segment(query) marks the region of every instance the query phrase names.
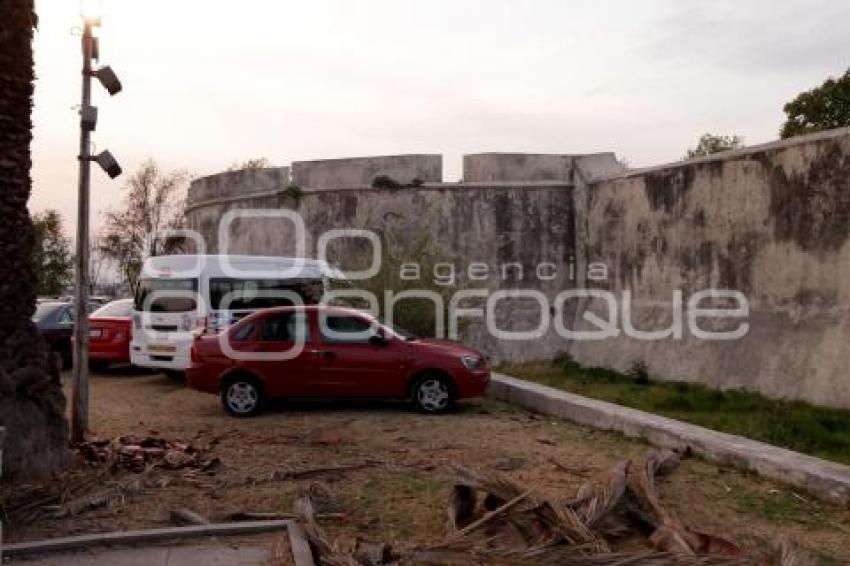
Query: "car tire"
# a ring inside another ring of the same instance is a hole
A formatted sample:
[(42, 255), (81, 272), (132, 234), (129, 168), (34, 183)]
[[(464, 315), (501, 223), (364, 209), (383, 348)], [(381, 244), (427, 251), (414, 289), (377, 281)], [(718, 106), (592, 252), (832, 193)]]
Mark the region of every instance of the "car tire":
[(72, 350), (69, 345), (69, 347), (63, 347), (58, 350), (62, 363), (62, 370), (67, 370), (72, 369), (73, 365), (73, 354)]
[(427, 414), (439, 414), (447, 412), (452, 408), (455, 396), (453, 387), (449, 379), (436, 373), (428, 373), (417, 379), (411, 389), (411, 398), (414, 405), (418, 411)]
[(265, 395), (262, 387), (257, 379), (249, 376), (237, 376), (227, 380), (221, 390), (221, 402), (226, 412), (235, 417), (249, 417), (259, 414), (263, 410), (265, 403)]

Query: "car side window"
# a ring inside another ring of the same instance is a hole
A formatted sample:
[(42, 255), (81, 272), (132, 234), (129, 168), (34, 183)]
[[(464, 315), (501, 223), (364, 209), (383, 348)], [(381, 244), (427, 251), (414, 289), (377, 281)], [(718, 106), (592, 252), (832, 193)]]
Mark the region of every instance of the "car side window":
[(267, 318), (263, 323), (260, 339), (263, 341), (299, 341), (308, 342), (310, 338), (309, 323), (305, 312), (293, 312), (274, 315)]
[(73, 309), (70, 307), (64, 307), (61, 311), (58, 317), (57, 322), (61, 324), (68, 324), (72, 323), (73, 319)]
[(255, 329), (254, 325), (249, 323), (242, 326), (237, 329), (231, 336), (231, 340), (240, 342), (249, 340), (253, 334)]
[(371, 322), (363, 318), (352, 316), (337, 316), (320, 317), (320, 328), (323, 341), (331, 343), (368, 343), (370, 338), (375, 334), (374, 328)]

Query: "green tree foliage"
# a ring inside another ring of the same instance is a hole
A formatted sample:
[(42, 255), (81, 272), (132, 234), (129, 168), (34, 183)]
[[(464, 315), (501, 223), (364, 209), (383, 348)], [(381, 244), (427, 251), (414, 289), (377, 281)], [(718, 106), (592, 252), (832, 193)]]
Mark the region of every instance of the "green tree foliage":
[(829, 78), (822, 85), (811, 90), (800, 94), (793, 100), (784, 106), (784, 111), (787, 117), (786, 121), (781, 130), (781, 137), (786, 138), (841, 127), (850, 126), (850, 68), (843, 76), (837, 78)]
[(134, 295), (137, 289), (138, 280), (144, 260), (152, 256), (184, 252), (185, 238), (174, 235), (169, 235), (168, 231), (181, 229), (184, 225), (186, 183), (189, 177), (185, 171), (162, 171), (153, 160), (148, 160), (130, 177), (125, 186), (127, 193), (124, 210), (107, 212), (105, 232), (100, 238), (98, 247), (101, 253), (114, 262), (121, 276)]
[(34, 252), (36, 272), (38, 279), (38, 294), (51, 296), (60, 294), (65, 285), (69, 282), (72, 269), (72, 256), (70, 246), (70, 239), (65, 235), (60, 214), (55, 210), (48, 210), (42, 213), (33, 215), (36, 243)]
[(696, 148), (688, 149), (684, 159), (689, 159), (706, 156), (725, 151), (736, 149), (743, 147), (743, 138), (737, 135), (728, 136), (724, 135), (716, 135), (709, 133), (705, 133), (700, 138)]

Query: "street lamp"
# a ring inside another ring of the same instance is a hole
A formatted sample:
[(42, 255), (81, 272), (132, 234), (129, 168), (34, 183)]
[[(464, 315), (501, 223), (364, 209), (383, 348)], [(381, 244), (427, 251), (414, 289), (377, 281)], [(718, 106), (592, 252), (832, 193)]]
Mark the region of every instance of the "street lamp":
[(83, 19), (82, 48), (83, 59), (80, 116), (79, 183), (76, 254), (75, 261), (75, 324), (74, 357), (72, 392), (72, 441), (83, 442), (88, 426), (88, 368), (89, 334), (87, 306), (88, 302), (90, 162), (94, 161), (113, 179), (123, 172), (117, 161), (107, 149), (95, 156), (91, 156), (91, 132), (96, 129), (98, 115), (97, 108), (91, 105), (91, 80), (94, 76), (110, 94), (114, 95), (121, 91), (121, 84), (111, 67), (105, 66), (92, 70), (92, 61), (99, 58), (99, 44), (93, 31), (101, 25), (102, 0), (81, 0), (80, 14)]

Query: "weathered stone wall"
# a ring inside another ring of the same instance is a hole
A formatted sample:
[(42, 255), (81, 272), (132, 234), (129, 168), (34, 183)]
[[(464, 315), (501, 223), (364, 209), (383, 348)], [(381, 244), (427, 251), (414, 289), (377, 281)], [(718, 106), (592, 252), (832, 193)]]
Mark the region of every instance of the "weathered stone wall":
[(575, 172), (579, 170), (587, 180), (602, 175), (610, 175), (623, 172), (623, 167), (612, 153), (603, 153), (584, 155), (516, 153), (483, 153), (463, 155), (463, 178), (465, 182), (526, 182), (559, 181), (570, 183), (575, 182)]
[(304, 189), (344, 188), (370, 186), (377, 175), (385, 175), (402, 184), (408, 184), (416, 180), (423, 182), (442, 182), (442, 155), (398, 155), (396, 156), (384, 156), (306, 161), (299, 161), (292, 164), (293, 183)]
[(584, 341), (571, 344), (570, 351), (579, 361), (624, 369), (637, 360), (647, 362), (653, 375), (680, 380), (700, 381), (726, 388), (744, 387), (780, 397), (798, 398), (821, 404), (850, 407), (850, 315), (850, 130), (846, 129), (642, 171), (594, 184), (587, 196), (587, 236), (579, 243), (590, 261), (602, 261), (611, 267), (611, 278), (600, 286), (616, 293), (629, 290), (634, 294), (633, 323), (639, 329), (661, 329), (670, 324), (673, 291), (682, 290), (685, 304), (693, 293), (707, 288), (739, 290), (749, 300), (749, 332), (742, 340), (708, 341), (694, 338), (686, 326), (682, 340), (644, 341), (623, 336), (598, 342)]
[[(227, 211), (239, 209), (295, 209), (304, 217), (308, 236), (304, 254), (315, 255), (318, 235), (331, 228), (367, 228), (381, 235), (394, 260), (417, 261), (418, 244), (426, 242), (429, 250), (457, 267), (459, 289), (539, 289), (551, 300), (562, 290), (588, 286), (612, 291), (621, 307), (624, 290), (632, 293), (631, 323), (639, 330), (662, 329), (672, 321), (674, 291), (681, 290), (685, 305), (694, 293), (708, 288), (740, 290), (749, 302), (748, 334), (735, 341), (705, 341), (691, 335), (685, 313), (682, 339), (639, 340), (626, 336), (618, 313), (619, 336), (599, 341), (567, 341), (551, 329), (539, 340), (515, 342), (493, 338), (477, 320), (466, 327), (466, 338), (496, 359), (521, 360), (545, 358), (565, 349), (583, 363), (625, 369), (637, 361), (646, 363), (654, 377), (698, 381), (722, 387), (745, 387), (774, 396), (804, 399), (821, 404), (850, 407), (850, 381), (844, 368), (850, 367), (850, 246), (850, 130), (846, 129), (645, 170), (624, 172), (611, 154), (588, 155), (484, 154), (464, 157), (464, 184), (427, 183), (423, 187), (392, 190), (367, 188), (365, 180), (387, 172), (370, 168), (359, 188), (329, 177), (323, 182), (344, 184), (309, 187), (300, 198), (286, 192), (287, 174), (257, 193), (249, 178), (214, 197), (208, 179), (191, 189), (188, 223), (203, 234), (211, 253), (218, 253), (219, 222)], [(287, 219), (251, 219), (236, 221), (228, 230), (232, 253), (295, 254), (293, 233)], [(496, 318), (501, 330), (533, 329), (542, 313), (531, 301), (504, 302)], [(569, 302), (565, 311), (567, 327), (590, 330), (582, 309), (602, 315), (600, 302)], [(346, 268), (369, 254), (368, 244), (355, 240), (338, 252), (337, 260)], [(472, 281), (465, 275), (471, 263), (490, 265), (490, 276), (484, 281)], [(606, 281), (590, 281), (585, 275), (590, 264), (605, 264), (609, 273)], [(550, 282), (534, 276), (540, 263), (554, 263), (558, 275)], [(503, 266), (519, 263), (523, 278), (512, 268), (502, 277)], [(424, 273), (423, 288), (434, 287), (432, 274)], [(700, 328), (727, 329), (703, 320)]]
[[(549, 295), (572, 285), (570, 264), (575, 256), (572, 186), (563, 184), (526, 184), (496, 186), (489, 185), (448, 185), (392, 190), (371, 188), (306, 192), (299, 198), (282, 194), (208, 203), (191, 209), (188, 215), (190, 227), (204, 235), (210, 253), (221, 253), (218, 244), (219, 224), (225, 212), (240, 209), (294, 209), (303, 217), (307, 229), (306, 254), (314, 257), (319, 236), (330, 228), (366, 228), (378, 234), (392, 259), (383, 269), (399, 270), (402, 262), (420, 262), (430, 271), (421, 273), (422, 289), (445, 289), (450, 294), (459, 289), (540, 288)], [(291, 221), (281, 218), (252, 218), (235, 221), (227, 230), (231, 240), (230, 253), (285, 255), (297, 253)], [(499, 341), (486, 333), (479, 321), (472, 321), (465, 329), (465, 337), (497, 358), (537, 358), (550, 356), (555, 335), (533, 343)], [(527, 301), (513, 301), (500, 310), (499, 327), (508, 330), (532, 326), (541, 315), (539, 307)], [(370, 255), (370, 244), (361, 239), (340, 242), (343, 246), (330, 258), (348, 269), (364, 269), (362, 259)], [(436, 262), (453, 265), (457, 276), (456, 285), (441, 285), (451, 271), (448, 265), (438, 266), (438, 278), (433, 271), (433, 261), (425, 262), (416, 252), (424, 247), (432, 253)], [(556, 278), (541, 285), (533, 274), (541, 262), (551, 262), (557, 267), (546, 271), (558, 274)], [(470, 281), (467, 267), (474, 263), (488, 264), (489, 275), (485, 279)], [(507, 279), (501, 276), (505, 264), (514, 264), (507, 269)], [(467, 300), (462, 306), (475, 306)]]

